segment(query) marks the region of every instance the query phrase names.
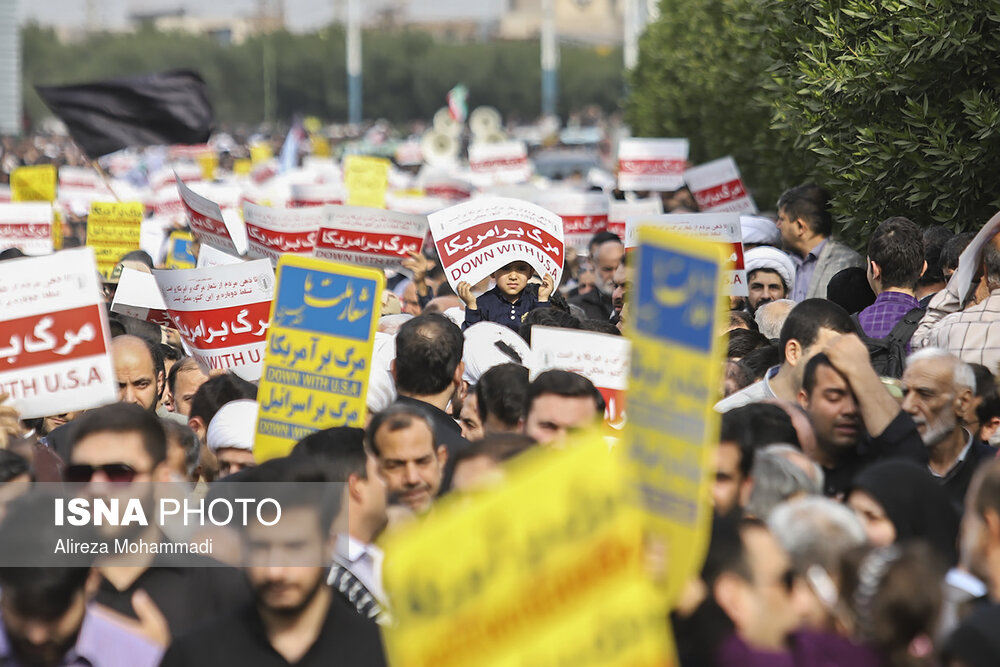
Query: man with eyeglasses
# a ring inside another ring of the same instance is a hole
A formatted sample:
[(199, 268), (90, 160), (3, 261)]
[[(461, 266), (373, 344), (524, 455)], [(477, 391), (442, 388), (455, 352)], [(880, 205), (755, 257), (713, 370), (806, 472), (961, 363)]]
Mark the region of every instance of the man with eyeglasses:
[[(225, 567), (172, 567), (162, 556), (149, 554), (145, 564), (137, 565), (137, 555), (128, 555), (127, 565), (116, 561), (117, 556), (109, 556), (98, 565), (101, 578), (95, 601), (135, 622), (139, 630), (165, 647), (170, 638), (202, 626), (207, 622), (234, 609), (249, 600), (250, 594), (246, 581), (236, 570)], [(67, 482), (130, 484), (129, 495), (152, 499), (151, 489), (144, 490), (135, 485), (152, 482), (167, 482), (172, 480), (166, 459), (167, 445), (163, 427), (155, 415), (136, 404), (117, 403), (89, 411), (74, 422), (71, 453), (64, 477)], [(153, 521), (141, 536), (144, 542), (167, 541)]]

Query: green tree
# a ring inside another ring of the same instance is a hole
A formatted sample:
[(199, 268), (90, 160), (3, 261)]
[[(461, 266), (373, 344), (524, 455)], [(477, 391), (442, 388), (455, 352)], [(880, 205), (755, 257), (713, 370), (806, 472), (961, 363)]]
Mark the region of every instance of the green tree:
[(756, 26), (768, 75), (766, 83), (771, 101), (772, 125), (781, 144), (814, 159), (816, 179), (835, 193), (834, 210), (846, 227), (848, 237), (861, 241), (882, 218), (901, 214), (923, 224), (940, 223), (957, 230), (978, 228), (1000, 205), (997, 175), (1000, 171), (1000, 0), (740, 0), (742, 9)]

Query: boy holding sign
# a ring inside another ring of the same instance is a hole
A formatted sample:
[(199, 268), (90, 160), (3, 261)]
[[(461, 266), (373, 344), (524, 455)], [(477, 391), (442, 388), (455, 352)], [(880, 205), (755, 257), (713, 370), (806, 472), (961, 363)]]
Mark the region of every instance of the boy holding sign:
[(496, 286), (477, 298), (473, 295), (471, 285), (465, 281), (459, 282), (457, 286), (458, 295), (466, 305), (464, 329), (479, 322), (488, 321), (506, 326), (518, 332), (525, 315), (536, 308), (549, 307), (549, 299), (554, 289), (555, 281), (552, 275), (546, 273), (537, 289), (527, 283), (534, 274), (532, 266), (526, 261), (515, 261), (504, 266), (491, 274)]

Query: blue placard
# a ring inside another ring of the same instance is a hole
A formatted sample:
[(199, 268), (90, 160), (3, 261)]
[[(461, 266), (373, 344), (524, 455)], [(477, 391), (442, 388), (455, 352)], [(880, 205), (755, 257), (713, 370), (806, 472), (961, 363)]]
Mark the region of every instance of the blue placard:
[(634, 314), (637, 333), (683, 345), (706, 353), (710, 352), (714, 335), (715, 303), (720, 277), (717, 263), (668, 248), (644, 244), (637, 249), (638, 312)]
[(273, 327), (283, 327), (364, 341), (368, 340), (377, 297), (381, 298), (374, 280), (328, 272), (289, 266), (283, 266), (280, 270), (273, 321)]

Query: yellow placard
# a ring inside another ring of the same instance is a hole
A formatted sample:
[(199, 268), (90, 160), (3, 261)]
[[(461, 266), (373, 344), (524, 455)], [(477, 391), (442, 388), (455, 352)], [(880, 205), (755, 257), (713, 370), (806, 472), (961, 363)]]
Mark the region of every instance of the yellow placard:
[(251, 160), (246, 158), (239, 158), (234, 160), (233, 165), (233, 173), (236, 175), (248, 175), (251, 173), (253, 164)]
[(390, 165), (389, 159), (367, 156), (350, 155), (345, 158), (344, 165), (344, 181), (348, 191), (347, 205), (377, 208), (385, 208), (385, 196), (388, 185), (388, 176)]
[(63, 228), (64, 220), (62, 212), (57, 209), (54, 212), (52, 227), (53, 250), (57, 251), (63, 249), (63, 237), (64, 239)]
[(57, 170), (55, 165), (36, 165), (16, 168), (11, 175), (10, 182), (13, 202), (25, 202), (38, 201), (53, 202), (56, 197)]
[(644, 574), (640, 514), (627, 502), (624, 472), (619, 452), (610, 451), (597, 432), (577, 435), (569, 449), (531, 451), (507, 468), (502, 486), (472, 495), (442, 500), (425, 519), (389, 534), (383, 542), (386, 555), (383, 574), (394, 623), (384, 631), (392, 667), (513, 667), (517, 665), (676, 665), (667, 626), (665, 602)]
[(182, 231), (172, 231), (168, 239), (168, 250), (164, 268), (171, 269), (187, 269), (196, 267), (197, 259), (195, 249), (196, 242), (193, 236), (190, 232)]
[(219, 162), (218, 157), (215, 153), (206, 153), (199, 155), (197, 159), (202, 171), (202, 178), (207, 181), (214, 181)]
[(270, 145), (259, 143), (250, 146), (250, 157), (251, 161), (254, 166), (268, 161), (273, 158), (273, 151)]
[(366, 412), (366, 397), (375, 334), (385, 279), (380, 271), (326, 260), (285, 254), (279, 259), (264, 361), (258, 392), (259, 411), (254, 453), (258, 461), (287, 455), (298, 441), (313, 431), (338, 426), (364, 427)]
[(627, 422), (624, 433), (626, 459), (631, 466), (633, 498), (646, 515), (651, 533), (664, 543), (667, 553), (666, 596), (674, 602), (688, 579), (699, 571), (707, 549), (712, 509), (710, 495), (720, 420), (712, 405), (718, 400), (725, 351), (717, 331), (724, 308), (718, 287), (721, 273), (727, 268), (723, 251), (718, 244), (647, 227), (640, 227), (638, 247), (629, 255), (634, 277), (628, 299), (627, 334), (632, 341)]
[(140, 248), (141, 225), (144, 215), (143, 203), (137, 202), (92, 202), (87, 221), (87, 245), (94, 248), (99, 271), (104, 278), (110, 277), (115, 265), (126, 253)]
[(311, 142), (311, 154), (315, 157), (330, 157), (332, 152), (329, 140), (319, 135), (312, 135), (310, 140)]

